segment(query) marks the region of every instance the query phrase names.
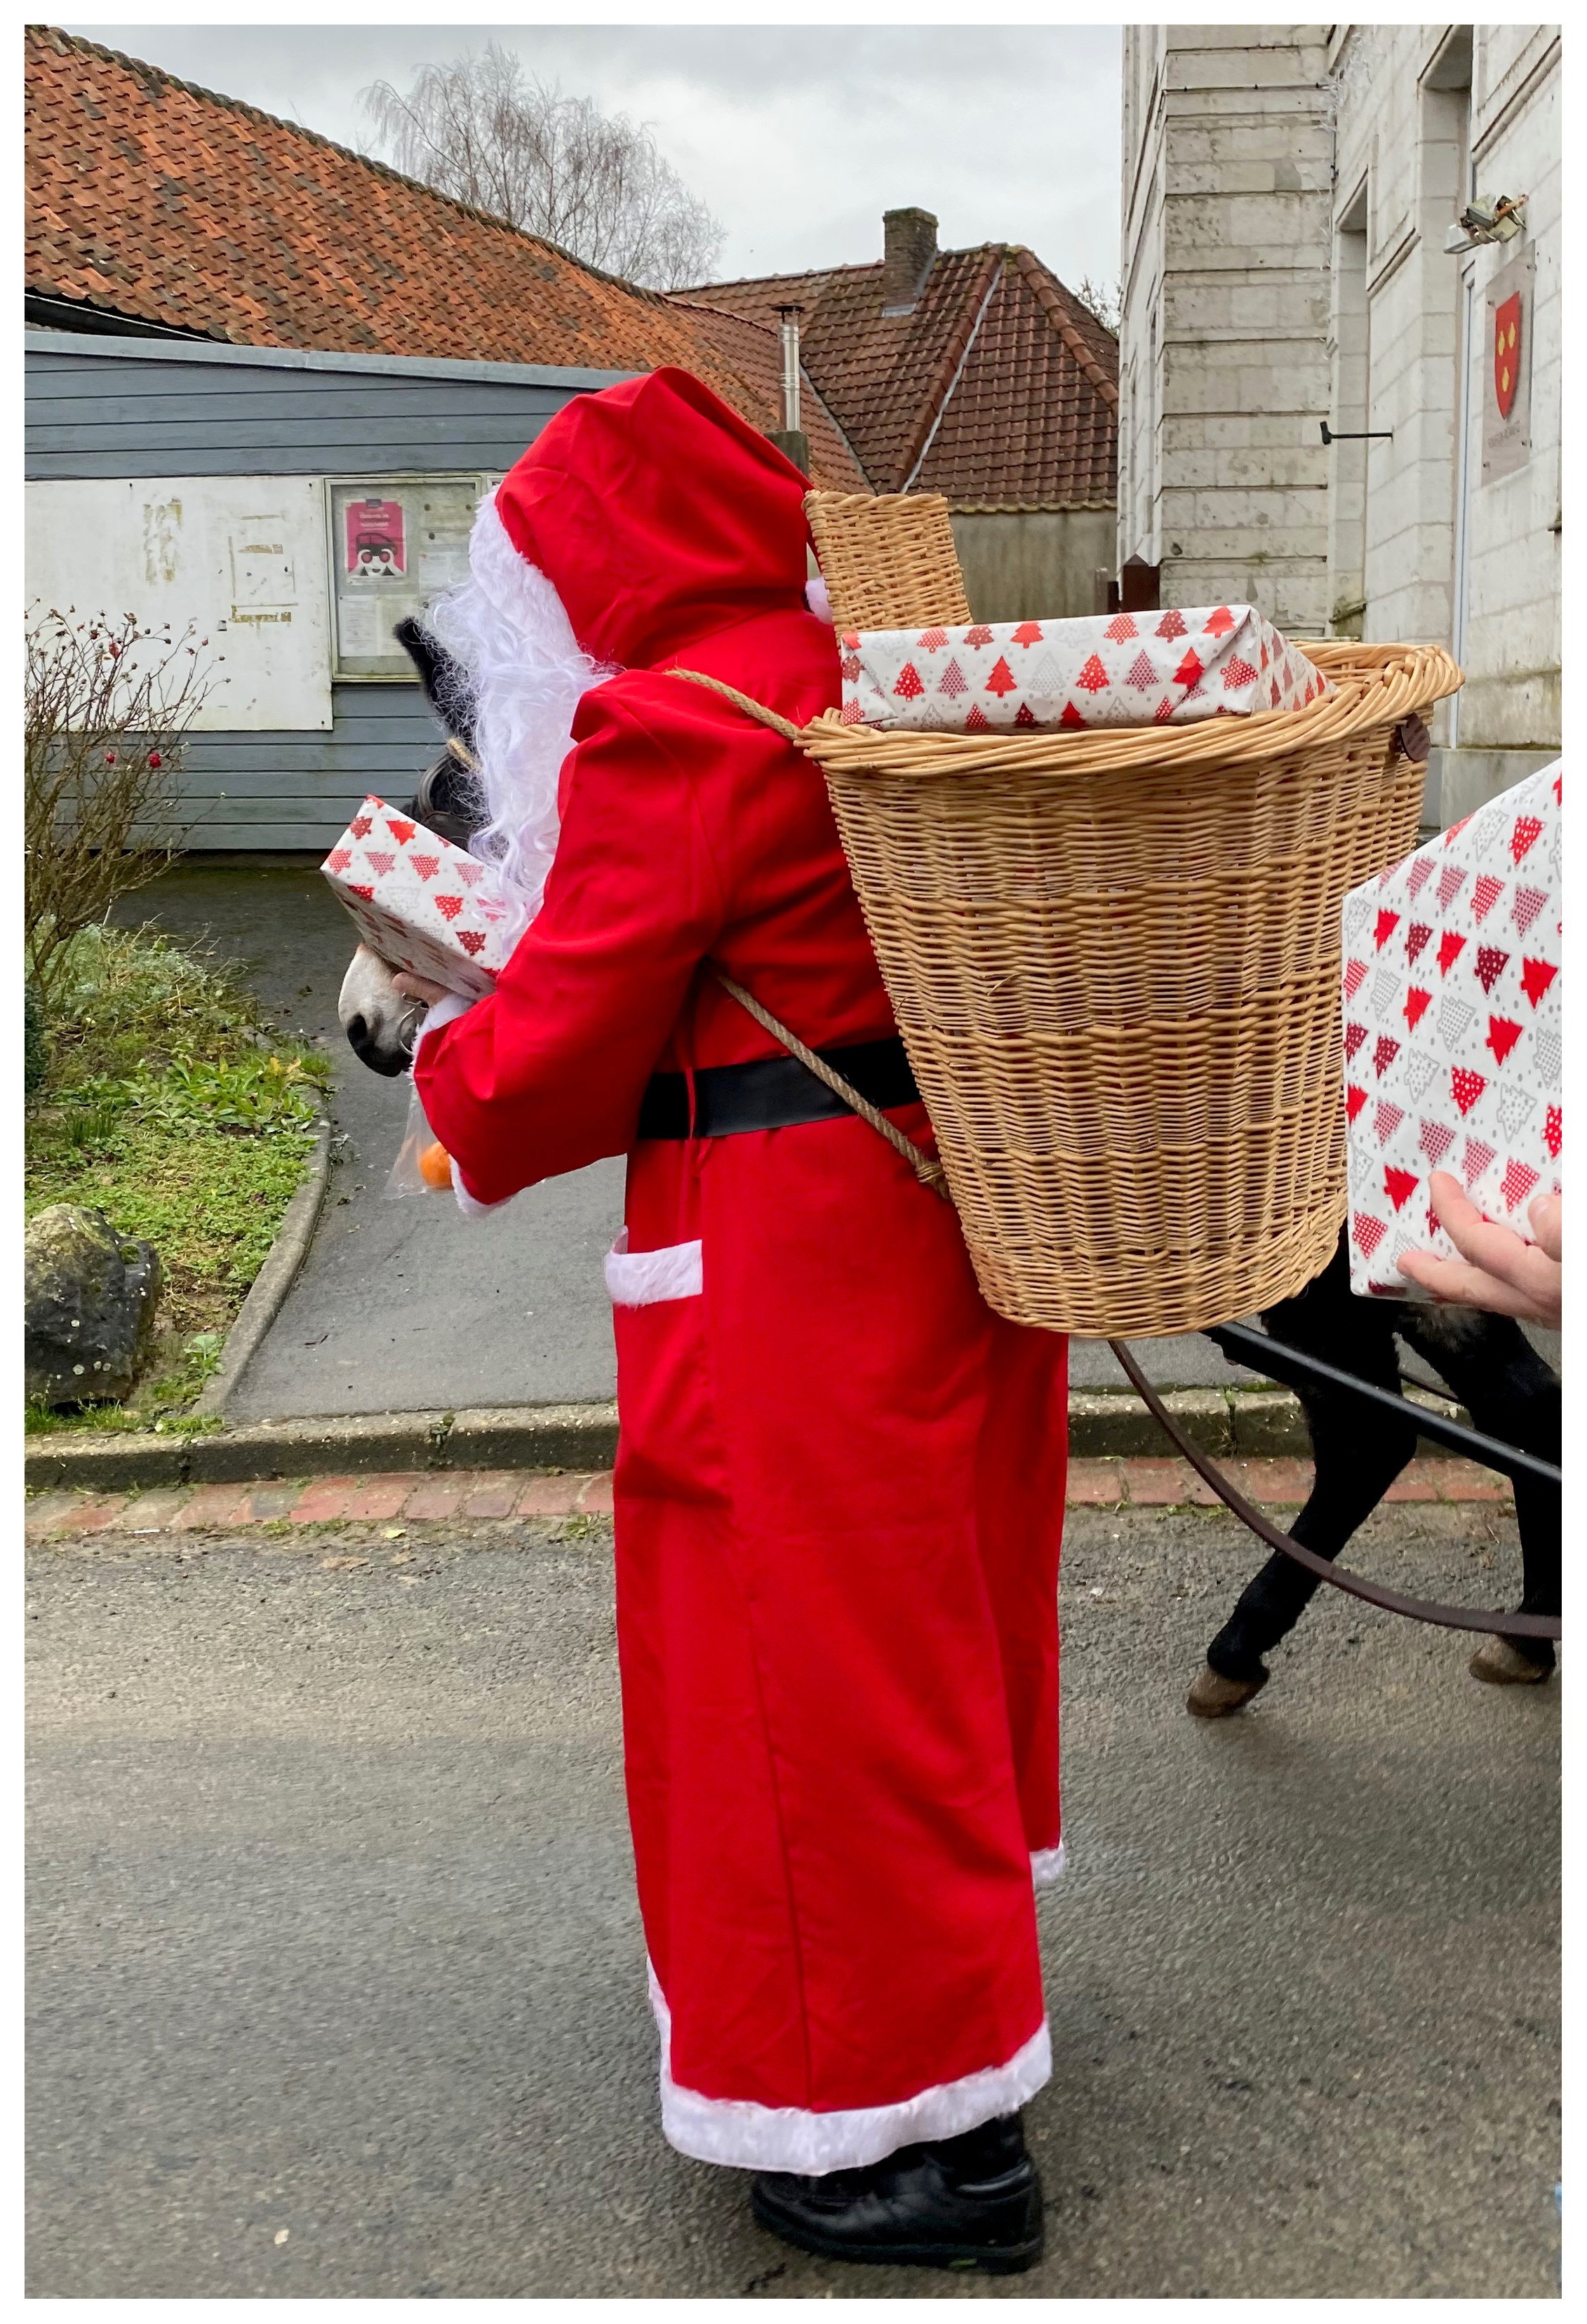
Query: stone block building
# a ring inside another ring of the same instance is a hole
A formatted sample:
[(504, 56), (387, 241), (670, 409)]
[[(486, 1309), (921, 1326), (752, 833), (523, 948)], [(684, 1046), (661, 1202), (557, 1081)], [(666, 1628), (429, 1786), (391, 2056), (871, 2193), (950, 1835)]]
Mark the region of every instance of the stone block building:
[[(1429, 800), (1431, 819), (1451, 821), (1558, 752), (1560, 733), (1560, 36), (1556, 25), (1128, 26), (1124, 37), (1119, 552), (1140, 595), (1183, 605), (1233, 597), (1253, 601), (1293, 634), (1437, 640), (1450, 646), (1468, 673), (1464, 691), (1440, 713)], [(1496, 239), (1457, 220), (1502, 197), (1525, 201)]]

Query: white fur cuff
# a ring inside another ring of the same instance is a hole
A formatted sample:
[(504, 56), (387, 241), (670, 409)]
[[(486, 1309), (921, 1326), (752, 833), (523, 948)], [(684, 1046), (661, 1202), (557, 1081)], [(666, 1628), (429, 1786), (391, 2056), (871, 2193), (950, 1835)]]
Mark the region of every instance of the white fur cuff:
[(429, 1007), (419, 1028), (414, 1042), (413, 1057), (417, 1062), (420, 1046), (427, 1035), (457, 1019), (473, 1006), (472, 999), (462, 994), (454, 992), (447, 994)]

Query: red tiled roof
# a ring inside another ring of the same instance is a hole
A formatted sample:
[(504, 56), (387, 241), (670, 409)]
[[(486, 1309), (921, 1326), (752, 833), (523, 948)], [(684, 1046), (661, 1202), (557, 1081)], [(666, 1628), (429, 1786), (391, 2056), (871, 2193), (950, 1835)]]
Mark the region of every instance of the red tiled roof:
[(937, 255), (911, 310), (884, 315), (881, 263), (714, 285), (678, 294), (770, 325), (780, 304), (800, 304), (802, 362), (878, 491), (939, 490), (958, 508), (1045, 508), (1114, 503), (1116, 492), (1118, 342), (1032, 254), (1022, 246), (986, 245)]
[[(698, 315), (580, 263), (557, 247), (300, 127), (50, 27), (26, 29), (27, 207), (25, 280), (28, 291), (233, 344), (626, 371), (676, 364), (700, 375), (760, 429), (775, 429), (781, 420), (776, 333), (737, 318)], [(829, 415), (809, 429), (815, 483), (859, 489), (863, 479)]]

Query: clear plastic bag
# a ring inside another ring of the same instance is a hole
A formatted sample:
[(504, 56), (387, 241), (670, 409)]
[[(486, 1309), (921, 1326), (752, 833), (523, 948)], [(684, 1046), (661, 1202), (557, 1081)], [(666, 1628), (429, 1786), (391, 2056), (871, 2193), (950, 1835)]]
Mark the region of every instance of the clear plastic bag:
[(452, 1183), (449, 1159), (429, 1128), (411, 1073), (408, 1076), (410, 1099), (403, 1137), (382, 1193), (388, 1198), (451, 1191)]

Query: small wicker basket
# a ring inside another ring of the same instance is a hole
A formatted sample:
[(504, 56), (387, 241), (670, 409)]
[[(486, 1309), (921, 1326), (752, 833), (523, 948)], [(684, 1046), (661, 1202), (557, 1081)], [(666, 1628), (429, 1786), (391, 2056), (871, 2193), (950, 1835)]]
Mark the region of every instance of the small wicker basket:
[[(978, 737), (880, 732), (823, 715), (800, 737), (823, 770), (866, 921), (937, 1142), (983, 1293), (996, 1311), (1020, 1323), (1103, 1338), (1186, 1333), (1247, 1314), (1301, 1289), (1331, 1257), (1344, 1213), (1345, 1178), (1339, 988), (1341, 908), (1346, 890), (1415, 847), (1424, 771), (1395, 751), (1395, 728), (1459, 687), (1462, 673), (1439, 648), (1307, 643), (1334, 690), (1301, 710), (1169, 728)], [(945, 503), (936, 496), (812, 494), (806, 503), (839, 629), (969, 621)]]

